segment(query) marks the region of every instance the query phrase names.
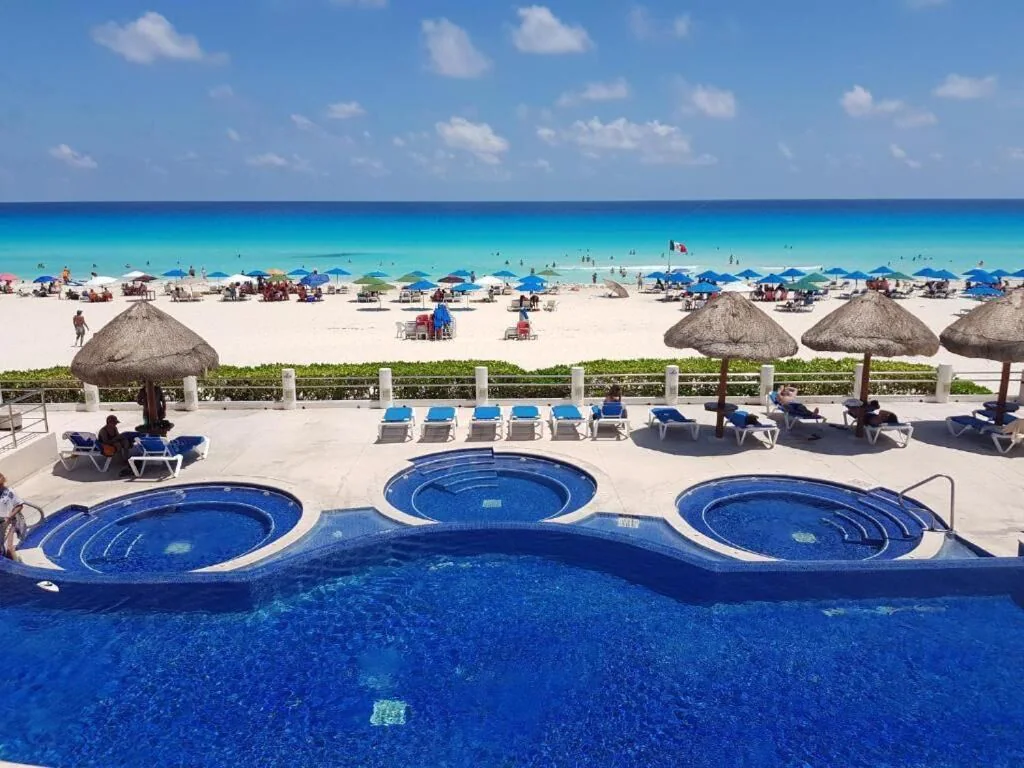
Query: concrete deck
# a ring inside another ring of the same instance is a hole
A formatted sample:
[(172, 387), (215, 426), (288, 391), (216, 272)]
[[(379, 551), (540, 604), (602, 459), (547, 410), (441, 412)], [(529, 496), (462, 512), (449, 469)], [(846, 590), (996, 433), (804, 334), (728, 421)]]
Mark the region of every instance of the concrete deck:
[[(1024, 527), (1024, 448), (1018, 447), (1007, 456), (998, 455), (988, 438), (949, 436), (944, 417), (971, 410), (963, 404), (899, 403), (894, 409), (916, 426), (912, 443), (902, 450), (884, 433), (875, 447), (845, 431), (802, 424), (781, 433), (777, 448), (768, 451), (750, 438), (741, 449), (728, 434), (724, 441), (713, 438), (713, 417), (694, 406), (681, 406), (681, 410), (702, 422), (702, 434), (696, 443), (677, 431), (660, 442), (656, 430), (646, 428), (647, 408), (631, 405), (632, 436), (621, 439), (552, 440), (546, 428), (543, 439), (532, 441), (466, 441), (470, 409), (461, 409), (456, 441), (438, 444), (415, 442), (378, 444), (376, 438), (381, 411), (349, 408), (287, 411), (206, 411), (172, 414), (176, 434), (203, 434), (212, 440), (208, 459), (185, 465), (177, 480), (161, 480), (162, 472), (154, 467), (141, 479), (118, 478), (116, 467), (100, 475), (84, 460), (70, 473), (57, 463), (17, 484), (19, 494), (50, 512), (70, 503), (89, 504), (159, 484), (233, 479), (266, 483), (294, 492), (307, 506), (319, 510), (381, 505), (383, 483), (408, 459), (421, 454), (474, 446), (537, 453), (573, 462), (593, 471), (599, 482), (598, 496), (575, 516), (597, 511), (651, 517), (672, 517), (676, 495), (695, 483), (736, 474), (795, 474), (866, 487), (883, 486), (897, 491), (934, 473), (950, 473), (957, 482), (956, 529), (961, 535), (998, 555), (1014, 556)], [(53, 413), (50, 428), (59, 435), (67, 429), (98, 431), (105, 413)], [(948, 520), (950, 490), (945, 482), (935, 482), (911, 494)], [(841, 425), (841, 405), (824, 405), (821, 411), (832, 421)], [(126, 426), (138, 422), (138, 411), (118, 414)]]

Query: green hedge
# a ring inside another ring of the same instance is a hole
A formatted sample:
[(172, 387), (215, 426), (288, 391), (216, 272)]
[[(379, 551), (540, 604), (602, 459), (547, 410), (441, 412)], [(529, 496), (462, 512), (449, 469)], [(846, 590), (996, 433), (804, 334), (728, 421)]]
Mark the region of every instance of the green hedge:
[[(281, 368), (295, 368), (299, 400), (344, 399), (376, 399), (379, 367), (390, 367), (395, 378), (395, 397), (399, 400), (428, 399), (473, 399), (475, 390), (474, 368), (481, 365), (489, 368), (491, 398), (497, 400), (517, 398), (558, 399), (568, 396), (571, 364), (528, 370), (504, 361), (474, 360), (466, 361), (353, 363), (296, 365), (222, 366), (199, 383), (202, 400), (274, 401), (280, 398)], [(575, 364), (585, 368), (587, 396), (601, 396), (612, 383), (619, 383), (628, 397), (656, 397), (662, 395), (665, 365), (678, 365), (681, 374), (718, 374), (719, 361), (700, 357), (675, 359), (591, 360)], [(817, 358), (809, 360), (788, 359), (775, 362), (777, 383), (794, 383), (805, 395), (842, 395), (849, 392), (857, 358)], [(24, 390), (46, 388), (50, 402), (82, 402), (81, 385), (66, 367), (0, 372), (0, 390), (9, 398)], [(872, 391), (879, 395), (928, 395), (934, 392), (936, 370), (934, 366), (882, 359), (873, 361), (873, 369), (916, 381), (900, 383), (872, 382)], [(100, 390), (103, 401), (134, 402), (139, 385)], [(684, 377), (679, 388), (681, 396), (710, 396), (715, 392), (716, 382), (687, 383)], [(990, 394), (990, 390), (965, 380), (954, 380), (952, 394)], [(730, 384), (729, 393), (735, 396), (755, 396), (759, 390), (755, 382)], [(729, 370), (739, 373), (758, 373), (761, 363), (733, 359)], [(804, 384), (800, 379), (824, 373), (844, 374), (833, 383)], [(181, 399), (180, 383), (163, 387), (169, 398)], [(514, 383), (502, 381), (503, 376), (523, 377)]]

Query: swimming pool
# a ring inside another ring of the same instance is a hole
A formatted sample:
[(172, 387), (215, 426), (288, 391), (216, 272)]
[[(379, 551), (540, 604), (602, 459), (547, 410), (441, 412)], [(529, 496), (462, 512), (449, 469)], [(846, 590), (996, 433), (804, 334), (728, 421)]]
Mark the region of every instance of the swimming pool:
[(534, 455), (500, 452), (488, 448), (443, 452), (412, 459), (411, 467), (392, 478), (385, 487), (385, 499), (399, 511), (436, 522), (518, 521), (523, 522), (543, 520), (576, 511), (592, 499), (596, 492), (596, 483), (588, 473), (567, 463)]
[[(93, 612), (7, 606), (0, 614), (0, 640), (6, 659), (0, 706), (6, 717), (0, 758), (51, 766), (102, 767), (285, 765), (293, 767), (471, 766), (476, 768), (601, 766), (635, 768), (738, 766), (1017, 766), (1024, 758), (1023, 656), (1024, 612), (1009, 597), (723, 604), (675, 599), (602, 572), (528, 555), (439, 553), (423, 538), (414, 545), (381, 547), (371, 562), (343, 572), (340, 561), (321, 563), (317, 586), (272, 598), (256, 608), (225, 613), (116, 610)], [(692, 582), (685, 591), (699, 601), (702, 587)]]
[(946, 526), (931, 510), (908, 498), (902, 507), (895, 493), (883, 488), (863, 490), (808, 478), (772, 476), (739, 476), (703, 483), (689, 489), (677, 498), (677, 509), (682, 518), (695, 530), (721, 544), (758, 555), (787, 560), (854, 560), (893, 559), (905, 556), (917, 548), (926, 532), (935, 531), (946, 532)]
[(157, 574), (190, 571), (219, 564), (265, 547), (292, 529), (301, 517), (301, 505), (294, 497), (273, 489), (244, 484), (223, 483), (178, 486), (111, 499), (88, 509), (76, 506), (62, 509), (32, 531), (18, 549), (31, 562), (35, 558), (25, 550), (34, 550), (56, 567), (69, 572), (115, 575)]

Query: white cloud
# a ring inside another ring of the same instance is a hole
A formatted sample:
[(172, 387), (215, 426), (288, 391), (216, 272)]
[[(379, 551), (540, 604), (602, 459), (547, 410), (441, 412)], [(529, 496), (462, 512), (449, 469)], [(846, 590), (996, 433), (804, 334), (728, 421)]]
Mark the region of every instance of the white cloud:
[(509, 150), (509, 141), (495, 133), (489, 124), (471, 122), (461, 117), (453, 117), (447, 122), (436, 122), (435, 127), (438, 134), (447, 146), (453, 149), (469, 152), (483, 162), (492, 165), (500, 164), (502, 155)]
[(61, 144), (49, 149), (50, 156), (65, 163), (70, 167), (82, 169), (94, 169), (98, 167), (98, 163), (90, 156), (86, 154), (77, 152), (66, 144)]
[(621, 118), (605, 123), (596, 117), (586, 121), (577, 121), (561, 134), (561, 138), (578, 146), (586, 156), (597, 157), (606, 152), (635, 153), (642, 162), (654, 164), (670, 163), (687, 164), (713, 164), (717, 160), (709, 155), (694, 155), (690, 141), (678, 127), (655, 121), (636, 123)]
[(730, 91), (717, 88), (713, 86), (698, 85), (690, 93), (690, 102), (693, 108), (709, 117), (720, 119), (733, 119), (737, 112), (737, 106), (734, 94)]
[(581, 92), (565, 92), (558, 100), (557, 105), (561, 107), (571, 106), (584, 101), (608, 101), (628, 98), (630, 91), (628, 82), (622, 77), (606, 82), (596, 82), (588, 83)]
[(558, 134), (554, 129), (547, 127), (539, 127), (536, 131), (537, 136), (543, 141), (549, 144), (556, 144)]
[(672, 38), (681, 39), (688, 38), (692, 30), (692, 21), (689, 14), (681, 14), (670, 20), (667, 19), (663, 21), (652, 18), (647, 8), (642, 5), (633, 5), (627, 15), (627, 23), (631, 33), (634, 38), (641, 41), (648, 41), (660, 38)]
[(491, 61), (474, 46), (465, 30), (451, 22), (446, 17), (435, 20), (423, 20), (421, 28), (430, 57), (432, 71), (444, 76), (467, 79), (481, 77), (491, 66)]
[(944, 81), (933, 90), (933, 94), (938, 97), (962, 100), (969, 100), (985, 98), (992, 95), (996, 91), (997, 79), (996, 75), (991, 75), (979, 78), (950, 74)]
[(903, 148), (893, 143), (889, 145), (889, 150), (892, 157), (902, 162), (909, 167), (913, 169), (917, 169), (921, 167), (921, 163), (915, 160), (911, 159)]
[(945, 159), (943, 153), (937, 152), (933, 152), (928, 156), (933, 160), (939, 162)]
[(166, 18), (158, 13), (150, 11), (123, 26), (111, 21), (93, 28), (90, 34), (95, 42), (117, 53), (130, 62), (149, 64), (160, 58), (179, 60), (199, 61), (211, 57), (202, 49), (195, 35), (180, 34)]
[(851, 117), (858, 118), (881, 114), (891, 114), (901, 110), (905, 107), (900, 100), (890, 100), (876, 101), (870, 91), (856, 84), (851, 90), (844, 93), (840, 101), (843, 108)]
[(677, 38), (685, 38), (689, 36), (691, 29), (691, 19), (688, 13), (677, 17), (673, 20), (672, 27), (672, 34)]
[(225, 84), (221, 84), (210, 89), (208, 92), (209, 97), (216, 100), (224, 100), (234, 97), (234, 92), (232, 86)]
[(583, 26), (563, 24), (546, 6), (534, 5), (517, 9), (517, 13), (520, 19), (520, 25), (513, 32), (513, 41), (517, 49), (524, 53), (550, 54), (581, 53), (593, 47), (593, 43)]
[(894, 121), (895, 125), (900, 128), (910, 128), (923, 127), (936, 124), (938, 120), (935, 114), (926, 110), (917, 110), (908, 108), (897, 115)]
[(533, 161), (521, 163), (522, 167), (540, 170), (546, 173), (551, 173), (553, 170), (551, 163), (547, 160), (543, 158), (539, 158)]
[(327, 116), (333, 119), (339, 119), (343, 120), (365, 115), (367, 111), (356, 101), (340, 102), (329, 105)]
[(247, 164), (254, 167), (267, 168), (284, 168), (289, 166), (289, 161), (280, 155), (270, 152), (259, 154), (260, 155), (251, 156), (246, 159)]
[(226, 131), (226, 135), (229, 140), (233, 142), (237, 142), (241, 141), (241, 137), (239, 133), (235, 130), (229, 127)]
[(392, 138), (392, 144), (397, 147), (401, 148), (406, 146), (406, 141), (402, 138), (397, 136)]
[(362, 157), (353, 157), (350, 161), (351, 165), (364, 171), (371, 176), (378, 177), (387, 176), (390, 172), (380, 160), (374, 158)]
[(1013, 147), (1008, 150), (1008, 155), (1011, 160), (1018, 161), (1024, 161), (1024, 148), (1020, 147)]
[(301, 130), (315, 130), (318, 126), (306, 116), (296, 113), (289, 116), (294, 125)]
[(793, 152), (787, 144), (781, 141), (779, 141), (777, 145), (780, 154), (788, 160), (793, 160), (795, 156)]

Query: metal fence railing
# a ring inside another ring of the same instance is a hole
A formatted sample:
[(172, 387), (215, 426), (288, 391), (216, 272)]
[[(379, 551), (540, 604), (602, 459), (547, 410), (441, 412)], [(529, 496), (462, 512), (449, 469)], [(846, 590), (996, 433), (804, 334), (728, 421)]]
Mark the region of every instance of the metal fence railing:
[(5, 398), (0, 407), (0, 453), (15, 449), (26, 442), (49, 432), (49, 426), (45, 390), (40, 389), (23, 392), (11, 398)]

